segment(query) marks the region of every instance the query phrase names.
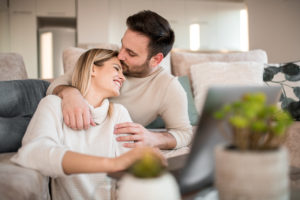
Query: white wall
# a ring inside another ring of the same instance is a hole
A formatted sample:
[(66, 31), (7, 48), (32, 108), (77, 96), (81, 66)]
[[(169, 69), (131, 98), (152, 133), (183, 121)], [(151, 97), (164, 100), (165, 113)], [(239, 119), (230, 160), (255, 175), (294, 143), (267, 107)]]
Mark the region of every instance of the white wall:
[[(170, 23), (175, 32), (175, 41), (174, 48), (178, 48), (189, 49), (189, 25), (195, 23), (200, 24), (200, 48), (206, 50), (240, 50), (240, 10), (246, 7), (244, 3), (236, 2), (197, 1), (195, 0), (111, 0), (109, 3), (109, 31), (108, 38), (110, 43), (120, 44), (121, 38), (126, 29), (126, 18), (131, 15), (143, 10), (152, 10), (158, 13), (167, 19)], [(99, 10), (105, 9), (105, 6), (101, 8), (99, 6)]]
[(250, 49), (263, 49), (267, 52), (269, 61), (270, 63), (285, 62), (289, 61), (300, 60), (300, 0), (245, 0), (248, 7), (249, 17), (249, 45)]
[(0, 52), (5, 52), (10, 51), (10, 42), (9, 25), (9, 14), (8, 9), (2, 8), (0, 6)]
[(77, 41), (79, 45), (83, 44), (98, 43), (106, 43), (109, 38), (109, 31), (108, 33), (109, 25), (109, 0), (77, 0), (77, 28), (78, 34)]

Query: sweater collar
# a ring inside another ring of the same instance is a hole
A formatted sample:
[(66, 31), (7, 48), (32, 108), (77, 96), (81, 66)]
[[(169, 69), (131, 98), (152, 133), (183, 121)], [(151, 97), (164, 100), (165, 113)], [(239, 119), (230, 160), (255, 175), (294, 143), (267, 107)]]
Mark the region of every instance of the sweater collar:
[(108, 99), (104, 99), (100, 107), (94, 108), (92, 105), (88, 104), (91, 112), (91, 114), (95, 123), (99, 124), (103, 123), (107, 116), (109, 107), (109, 103)]

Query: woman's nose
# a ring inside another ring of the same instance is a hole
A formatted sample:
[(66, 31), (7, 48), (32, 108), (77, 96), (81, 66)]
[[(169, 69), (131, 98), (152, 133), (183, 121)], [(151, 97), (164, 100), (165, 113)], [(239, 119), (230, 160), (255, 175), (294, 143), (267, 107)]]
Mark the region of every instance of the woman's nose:
[(124, 81), (126, 80), (126, 79), (123, 73), (121, 72), (119, 76), (123, 82)]

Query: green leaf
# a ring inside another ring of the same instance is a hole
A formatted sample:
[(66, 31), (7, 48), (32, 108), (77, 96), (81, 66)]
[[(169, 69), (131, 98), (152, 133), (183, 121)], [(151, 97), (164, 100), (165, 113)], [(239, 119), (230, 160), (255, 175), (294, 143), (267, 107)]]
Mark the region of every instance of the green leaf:
[(276, 134), (274, 135), (280, 136), (285, 132), (286, 126), (280, 123), (276, 124), (272, 129), (272, 131)]
[(234, 127), (242, 129), (243, 128), (244, 128), (248, 127), (249, 123), (249, 122), (245, 117), (239, 116), (234, 116), (230, 118), (229, 121)]
[(225, 113), (221, 111), (218, 111), (214, 113), (213, 116), (215, 119), (219, 120), (224, 118), (225, 117)]
[(251, 124), (251, 129), (255, 132), (263, 133), (267, 131), (267, 126), (265, 122), (261, 120), (260, 121), (256, 121)]

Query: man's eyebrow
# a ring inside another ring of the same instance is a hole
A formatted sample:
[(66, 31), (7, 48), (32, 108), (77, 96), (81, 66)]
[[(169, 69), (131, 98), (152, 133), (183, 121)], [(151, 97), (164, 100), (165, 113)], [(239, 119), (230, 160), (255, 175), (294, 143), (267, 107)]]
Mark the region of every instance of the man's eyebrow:
[[(137, 55), (139, 55), (137, 53), (132, 50), (128, 48), (125, 48), (126, 51), (132, 54)], [(123, 45), (123, 39), (122, 37), (121, 41), (122, 47)]]
[(137, 53), (130, 49), (126, 48), (125, 48), (127, 52), (128, 52), (134, 55), (139, 55)]

